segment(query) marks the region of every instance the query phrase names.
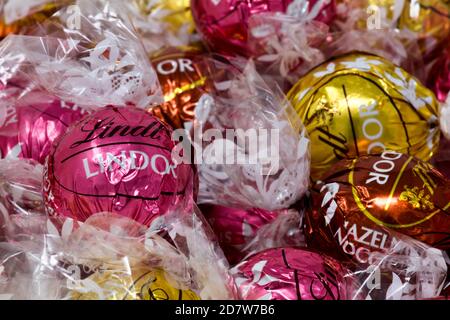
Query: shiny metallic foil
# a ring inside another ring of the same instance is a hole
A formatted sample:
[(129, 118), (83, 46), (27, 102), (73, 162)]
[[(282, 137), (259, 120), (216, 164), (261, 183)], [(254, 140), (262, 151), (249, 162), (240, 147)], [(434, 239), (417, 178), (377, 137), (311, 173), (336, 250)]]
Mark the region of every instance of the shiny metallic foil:
[(435, 93), (439, 101), (444, 102), (447, 98), (448, 94), (450, 90), (450, 45), (446, 50), (442, 52), (440, 57), (434, 62), (428, 74), (428, 78), (427, 83), (428, 87), (432, 89)]
[(348, 300), (353, 297), (356, 289), (354, 280), (348, 276), (348, 270), (337, 261), (323, 254), (304, 249), (287, 247), (264, 250), (249, 257), (232, 269), (239, 290), (244, 300)]
[(184, 163), (175, 165), (171, 154), (176, 144), (171, 138), (172, 130), (158, 119), (147, 112), (137, 108), (113, 107), (104, 107), (70, 126), (65, 133), (57, 138), (51, 147), (44, 171), (44, 191), (46, 210), (50, 215), (65, 216), (84, 221), (97, 212), (112, 212), (132, 219), (149, 227), (153, 220), (179, 206), (188, 210), (194, 201), (193, 184), (197, 183), (193, 166)]
[(26, 34), (30, 30), (37, 24), (42, 22), (47, 19), (51, 16), (62, 7), (62, 3), (51, 3), (43, 5), (42, 7), (36, 9), (35, 12), (24, 18), (13, 22), (14, 23), (7, 24), (4, 19), (4, 17), (0, 17), (0, 38), (3, 38), (10, 34)]
[(354, 158), (370, 154), (378, 154), (385, 150), (392, 150), (415, 156), (423, 160), (429, 160), (438, 147), (439, 139), (438, 111), (439, 105), (435, 95), (409, 74), (385, 60), (376, 56), (359, 53), (354, 53), (332, 59), (314, 69), (297, 83), (288, 94), (289, 99), (300, 116), (310, 135), (312, 142), (312, 179), (317, 181), (335, 163), (342, 159)]
[[(439, 53), (441, 46), (446, 44), (448, 36), (450, 36), (450, 1), (446, 0), (419, 0), (415, 1), (395, 0), (365, 0), (363, 1), (339, 0), (348, 2), (353, 7), (357, 6), (362, 9), (366, 9), (370, 6), (377, 6), (380, 10), (381, 15), (385, 15), (388, 20), (395, 27), (402, 30), (408, 30), (417, 34), (421, 50), (427, 60), (429, 54)], [(362, 21), (360, 25), (365, 25), (366, 21)]]
[(70, 294), (70, 299), (75, 300), (201, 300), (193, 291), (177, 289), (168, 282), (165, 276), (165, 272), (157, 269), (154, 270), (143, 268), (132, 269), (132, 275), (122, 271), (118, 272), (110, 271), (99, 271), (89, 276), (88, 279), (81, 280), (80, 283), (85, 283), (92, 282), (97, 285), (93, 287), (75, 287)]
[(143, 15), (147, 15), (164, 12), (162, 20), (168, 24), (172, 31), (177, 31), (181, 27), (187, 24), (190, 32), (193, 32), (195, 28), (190, 8), (190, 0), (156, 0), (158, 1), (150, 0), (134, 0), (139, 9)]
[[(293, 5), (298, 5), (299, 1), (289, 0), (248, 0), (244, 1), (240, 0), (192, 0), (192, 10), (197, 29), (202, 36), (204, 40), (211, 49), (222, 54), (234, 55), (251, 56), (255, 53), (252, 49), (248, 42), (249, 28), (249, 19), (258, 14), (273, 14), (277, 13), (288, 14), (300, 14), (300, 8), (290, 6)], [(300, 4), (307, 4), (308, 12), (313, 19), (330, 25), (335, 19), (336, 8), (335, 1), (321, 1), (323, 4), (316, 12), (318, 0), (310, 0), (308, 1), (301, 1)], [(315, 11), (312, 17), (311, 11)]]
[(354, 160), (344, 160), (335, 165), (329, 172), (323, 183), (319, 183), (314, 187), (312, 209), (307, 213), (305, 235), (309, 246), (327, 253), (337, 258), (350, 258), (361, 264), (370, 263), (370, 253), (375, 252), (387, 252), (398, 243), (400, 233), (442, 250), (450, 250), (450, 182), (428, 163), (420, 161), (412, 157), (387, 150), (383, 155), (362, 157)]
[(194, 120), (195, 115), (194, 113), (195, 107), (198, 101), (203, 94), (208, 92), (210, 85), (207, 80), (207, 62), (200, 49), (188, 47), (190, 48), (171, 48), (163, 50), (154, 56), (151, 60), (156, 71), (164, 94), (165, 103), (150, 110), (151, 113), (176, 129), (183, 128), (185, 123)]

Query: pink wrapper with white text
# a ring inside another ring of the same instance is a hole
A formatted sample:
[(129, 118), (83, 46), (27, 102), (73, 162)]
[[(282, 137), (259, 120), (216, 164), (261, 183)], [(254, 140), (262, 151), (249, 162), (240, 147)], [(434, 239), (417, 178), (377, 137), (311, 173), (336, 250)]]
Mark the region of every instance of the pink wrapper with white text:
[[(44, 174), (44, 194), (47, 214), (67, 216), (81, 221), (98, 212), (110, 212), (131, 218), (142, 224), (149, 226), (155, 218), (165, 214), (182, 202), (187, 212), (192, 209), (197, 183), (195, 169), (192, 165), (175, 163), (171, 154), (175, 145), (172, 139), (172, 129), (147, 112), (148, 107), (163, 101), (157, 77), (141, 42), (128, 19), (127, 9), (123, 7), (120, 1), (96, 0), (77, 0), (73, 6), (63, 8), (43, 23), (29, 36), (9, 36), (0, 47), (0, 51), (5, 57), (2, 62), (6, 71), (3, 80), (8, 85), (16, 84), (44, 91), (62, 101), (72, 101), (85, 110), (86, 117), (73, 115), (69, 122), (63, 114), (54, 115), (55, 124), (45, 119), (41, 125), (40, 116), (23, 117), (26, 123), (20, 125), (18, 144), (26, 142), (22, 147), (22, 153), (31, 153), (30, 157), (43, 163), (47, 156)], [(44, 98), (35, 97), (36, 103), (19, 99), (22, 104), (50, 117), (49, 104), (44, 102)]]
[[(242, 73), (233, 73), (225, 78), (224, 73), (210, 75), (213, 84), (211, 92), (201, 97), (195, 110), (196, 115), (192, 134), (200, 183), (198, 203), (208, 203), (244, 209), (259, 208), (271, 211), (287, 208), (301, 198), (308, 188), (310, 163), (309, 140), (302, 123), (290, 104), (276, 86), (270, 88), (257, 73), (252, 63), (244, 64), (237, 60), (231, 60), (232, 65), (238, 66)], [(231, 69), (230, 65), (217, 68), (218, 70)]]
[(0, 242), (0, 297), (8, 299), (46, 299), (131, 300), (164, 300), (235, 299), (237, 293), (232, 278), (228, 273), (227, 264), (218, 246), (211, 240), (207, 224), (194, 212), (183, 218), (174, 212), (149, 228), (130, 219), (109, 213), (97, 213), (83, 223), (67, 218), (48, 218), (44, 215), (32, 218), (24, 216), (18, 216), (8, 222), (8, 230), (15, 231), (8, 234), (8, 242)]
[(99, 0), (76, 0), (73, 5), (62, 8), (28, 35), (24, 36), (10, 35), (0, 44), (1, 66), (5, 71), (1, 79), (3, 84), (19, 79), (27, 84), (32, 83), (64, 101), (71, 101), (86, 108), (95, 109), (111, 104), (121, 106), (132, 104), (143, 109), (163, 101), (157, 76), (148, 59), (147, 54), (128, 17), (128, 11), (119, 1)]
[(45, 165), (44, 176), (44, 196), (47, 212), (51, 215), (62, 215), (83, 221), (96, 212), (112, 212), (135, 220), (148, 226), (158, 217), (167, 213), (172, 209), (180, 205), (188, 212), (193, 208), (197, 179), (195, 169), (192, 165), (185, 163), (177, 163), (171, 155), (176, 145), (172, 139), (172, 129), (157, 118), (144, 110), (132, 107), (122, 108), (110, 106), (98, 110), (70, 126), (64, 135), (59, 136), (52, 146)]

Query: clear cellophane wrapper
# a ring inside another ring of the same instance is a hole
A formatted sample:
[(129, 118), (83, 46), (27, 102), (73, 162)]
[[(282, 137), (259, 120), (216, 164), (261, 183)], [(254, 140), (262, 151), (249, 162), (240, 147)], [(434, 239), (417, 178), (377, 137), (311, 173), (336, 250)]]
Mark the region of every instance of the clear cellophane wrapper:
[(55, 299), (124, 300), (147, 299), (151, 300), (168, 299), (237, 299), (236, 291), (223, 254), (211, 239), (211, 235), (201, 217), (194, 213), (181, 217), (174, 211), (148, 228), (130, 219), (109, 213), (97, 213), (83, 223), (66, 218), (48, 218), (44, 215), (37, 217), (18, 216), (15, 220), (10, 222), (13, 232), (7, 234), (7, 241), (0, 243), (0, 291), (3, 299)]
[(307, 73), (311, 69), (326, 60), (326, 55), (322, 52), (321, 47), (325, 42), (329, 33), (329, 26), (319, 21), (313, 21), (305, 17), (296, 17), (288, 15), (269, 13), (263, 14), (256, 14), (249, 19), (249, 44), (256, 56), (255, 59), (258, 69), (262, 74), (276, 79), (280, 86), (289, 88), (289, 84), (293, 84), (297, 82), (299, 78)]
[(22, 34), (30, 32), (35, 26), (35, 25), (44, 21), (60, 8), (66, 5), (70, 4), (70, 0), (2, 0), (0, 3), (0, 38), (6, 37), (9, 34)]
[(417, 34), (407, 29), (397, 29), (394, 24), (384, 16), (380, 14), (379, 21), (375, 21), (377, 25), (375, 29), (367, 25), (370, 20), (370, 12), (367, 7), (362, 7), (359, 5), (353, 6), (349, 3), (344, 2), (338, 5), (338, 18), (334, 24), (332, 34), (323, 50), (327, 57), (348, 53), (354, 51), (361, 51), (366, 52), (380, 56), (403, 68), (421, 80), (425, 82), (426, 75), (424, 71), (424, 59), (419, 46)]
[[(449, 287), (446, 279), (448, 267), (445, 253), (402, 235), (398, 235), (400, 241), (388, 251), (372, 253), (370, 264), (361, 265), (347, 260), (329, 260), (333, 257), (301, 246), (291, 247), (284, 245), (270, 249), (274, 252), (284, 252), (283, 258), (277, 255), (271, 255), (266, 247), (249, 255), (231, 270), (235, 278), (241, 295), (246, 299), (258, 299), (341, 300), (414, 300), (445, 299), (444, 288)], [(322, 263), (329, 266), (334, 266), (325, 273), (317, 268)], [(319, 260), (315, 262), (307, 260), (308, 252), (312, 252)], [(295, 295), (295, 288), (300, 288)]]
[(156, 73), (150, 63), (142, 43), (129, 18), (128, 11), (120, 1), (98, 0), (78, 0), (56, 12), (51, 18), (41, 23), (28, 36), (9, 35), (0, 46), (0, 53), (2, 57), (0, 64), (5, 71), (1, 79), (3, 84), (19, 79), (27, 85), (31, 83), (65, 101), (74, 101), (81, 106), (92, 109), (110, 105), (123, 106), (132, 104), (138, 107), (145, 108), (163, 101), (162, 95)]
[(349, 275), (355, 278), (360, 285), (354, 294), (353, 299), (374, 300), (415, 300), (436, 298), (442, 294), (443, 290), (447, 284), (448, 260), (447, 253), (438, 249), (429, 246), (421, 242), (393, 231), (389, 230), (399, 241), (386, 252), (371, 252), (369, 264), (361, 265), (349, 263), (348, 268), (352, 271)]
[[(410, 300), (433, 299), (444, 296), (450, 285), (448, 277), (449, 258), (446, 252), (433, 248), (426, 244), (396, 232), (390, 229), (384, 228), (386, 232), (390, 234), (397, 239), (397, 243), (384, 252), (371, 252), (368, 264), (361, 264), (351, 260), (339, 258), (346, 273), (344, 277), (348, 279), (351, 287), (350, 294), (346, 299), (361, 300)], [(280, 215), (273, 221), (259, 229), (252, 240), (248, 242), (243, 251), (246, 255), (244, 261), (265, 250), (272, 248), (284, 248), (288, 247), (307, 248), (302, 226), (304, 219), (304, 212), (292, 209)]]
[(243, 256), (247, 257), (258, 252), (271, 248), (288, 247), (306, 247), (305, 237), (302, 229), (304, 213), (297, 205), (292, 208), (280, 211), (280, 214), (274, 220), (258, 229), (254, 235), (245, 245), (242, 250)]
[(200, 183), (198, 203), (209, 203), (238, 208), (260, 208), (268, 210), (274, 210), (287, 208), (301, 198), (308, 188), (310, 163), (309, 142), (306, 131), (292, 107), (276, 86), (269, 87), (257, 73), (252, 62), (244, 64), (236, 60), (231, 61), (243, 71), (228, 74), (212, 71), (234, 68), (216, 60), (210, 60), (215, 64), (211, 69), (210, 79), (213, 83), (213, 91), (202, 96), (196, 106), (192, 137)]
[[(194, 28), (192, 18), (189, 13), (189, 7), (184, 8), (179, 4), (182, 4), (182, 0), (177, 0), (172, 3), (165, 3), (167, 0), (134, 0), (123, 2), (124, 6), (128, 9), (130, 18), (133, 24), (140, 36), (147, 52), (154, 52), (165, 47), (180, 46), (185, 46), (197, 40), (198, 37), (194, 34)], [(174, 8), (170, 9), (172, 4)], [(180, 23), (181, 19), (185, 21)]]
[[(163, 288), (180, 291), (192, 299), (236, 299), (234, 284), (228, 273), (228, 265), (207, 223), (195, 207), (189, 214), (181, 206), (154, 221), (149, 228), (131, 219), (110, 213), (97, 213), (88, 218), (85, 223), (62, 217), (49, 217), (45, 215), (42, 194), (42, 165), (30, 160), (2, 159), (0, 169), (0, 290), (3, 299), (145, 299), (145, 285), (139, 284), (136, 278), (143, 274), (164, 274)], [(157, 284), (152, 290), (161, 291)]]
[[(27, 223), (32, 223), (33, 219), (39, 219), (43, 216), (44, 206), (42, 196), (42, 184), (43, 166), (33, 160), (2, 159), (0, 162), (0, 239), (3, 241), (7, 234), (14, 234), (16, 228), (24, 229), (27, 226), (21, 224), (22, 222)], [(20, 218), (25, 216), (27, 219)]]
[(329, 24), (314, 20), (307, 15), (279, 14), (255, 14), (249, 21), (249, 43), (255, 53), (255, 60), (261, 73), (271, 78), (276, 79), (279, 84), (287, 88), (314, 67), (332, 57), (356, 51), (366, 52), (383, 57), (403, 68), (423, 81), (427, 78), (424, 69), (424, 59), (419, 46), (417, 34), (405, 29), (400, 30), (390, 25), (381, 16), (380, 29), (372, 30), (365, 25), (361, 25), (361, 21), (367, 21), (369, 16), (368, 11), (358, 6), (354, 7), (346, 3), (339, 3), (335, 19)]

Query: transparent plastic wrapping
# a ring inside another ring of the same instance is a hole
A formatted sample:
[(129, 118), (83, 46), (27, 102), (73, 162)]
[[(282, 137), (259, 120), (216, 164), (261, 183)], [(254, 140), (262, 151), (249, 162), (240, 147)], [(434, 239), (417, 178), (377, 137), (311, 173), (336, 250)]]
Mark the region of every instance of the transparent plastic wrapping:
[(79, 120), (89, 112), (75, 104), (63, 101), (39, 89), (33, 89), (33, 86), (25, 87), (10, 84), (0, 89), (0, 158), (14, 159), (18, 158), (31, 159), (43, 164), (50, 151), (50, 147), (57, 137), (65, 132), (69, 125)]
[(2, 0), (0, 3), (0, 38), (6, 37), (9, 34), (22, 34), (30, 32), (34, 28), (36, 24), (44, 21), (60, 8), (70, 3), (70, 0)]
[(303, 231), (302, 229), (304, 212), (293, 209), (283, 210), (285, 214), (280, 214), (275, 220), (268, 224), (261, 227), (245, 246), (243, 252), (248, 256), (252, 255), (253, 253), (262, 251), (266, 249), (282, 247), (306, 247), (306, 243)]
[(306, 242), (309, 247), (329, 255), (343, 262), (361, 284), (357, 295), (364, 299), (384, 300), (415, 299), (427, 299), (439, 296), (446, 281), (448, 268), (445, 253), (450, 249), (449, 234), (449, 182), (444, 176), (428, 163), (394, 151), (386, 151), (379, 155), (364, 156), (353, 160), (342, 160), (330, 169), (321, 182), (317, 182), (312, 189), (310, 209), (306, 212), (304, 229)]
[(351, 300), (358, 286), (357, 279), (351, 276), (349, 270), (337, 260), (318, 252), (303, 248), (281, 247), (261, 251), (247, 258), (231, 270), (233, 274), (240, 293), (244, 300)]
[(253, 253), (269, 248), (288, 246), (306, 246), (302, 228), (303, 212), (300, 212), (295, 208), (273, 211), (269, 211), (257, 208), (247, 209), (248, 210), (212, 205), (202, 205), (200, 209), (211, 226), (218, 239), (219, 244), (223, 250), (226, 257), (230, 264), (234, 265), (240, 262), (247, 256)]
[[(10, 24), (27, 17), (43, 9), (47, 5), (57, 2), (53, 0), (2, 0), (0, 4), (0, 8), (5, 24)], [(64, 2), (63, 0), (59, 2)]]
[(388, 250), (384, 252), (371, 252), (369, 256), (367, 264), (356, 264), (352, 267), (353, 271), (351, 275), (357, 279), (361, 285), (355, 293), (353, 298), (368, 300), (413, 300), (428, 299), (438, 297), (443, 290), (447, 276), (448, 270), (444, 252), (391, 230), (385, 228), (384, 232), (388, 232), (399, 241)]
[(42, 184), (43, 166), (32, 160), (0, 160), (0, 201), (10, 214), (17, 214), (26, 215), (32, 213), (42, 212), (43, 207), (42, 192)]
[(249, 20), (249, 45), (254, 53), (257, 66), (262, 74), (272, 77), (280, 77), (279, 82), (281, 86), (285, 80), (291, 85), (297, 82), (299, 78), (305, 74), (311, 69), (326, 60), (325, 54), (319, 49), (324, 43), (329, 33), (329, 27), (324, 23), (317, 21), (312, 21), (305, 17), (301, 18), (288, 15), (266, 13), (252, 16)]
[(424, 61), (427, 63), (435, 58), (447, 44), (450, 31), (450, 21), (449, 17), (450, 9), (446, 1), (436, 0), (403, 1), (393, 0), (363, 0), (359, 1), (341, 0), (338, 9), (340, 17), (344, 19), (352, 18), (355, 14), (355, 10), (364, 11), (366, 16), (358, 22), (358, 28), (376, 29), (382, 33), (388, 29), (395, 30), (406, 30), (413, 33), (418, 41), (419, 51), (423, 57)]
[(194, 33), (194, 25), (190, 9), (190, 0), (132, 0), (130, 1), (123, 1), (124, 6), (128, 9), (130, 18), (134, 26), (141, 37), (147, 52), (154, 52), (164, 47), (173, 46), (186, 46), (197, 39)]
[(227, 264), (222, 253), (211, 239), (208, 227), (196, 213), (184, 218), (174, 212), (149, 228), (127, 218), (108, 213), (97, 213), (83, 223), (70, 219), (48, 218), (44, 216), (34, 220), (34, 232), (30, 233), (28, 229), (16, 229), (12, 240), (0, 243), (0, 291), (4, 299), (26, 299), (137, 300), (187, 300), (210, 299), (236, 299), (236, 291), (231, 277), (228, 273)]
[(162, 96), (156, 74), (148, 59), (147, 54), (130, 21), (127, 14), (120, 1), (100, 0), (78, 0), (72, 5), (62, 8), (49, 19), (45, 21), (28, 36), (9, 35), (0, 46), (0, 53), (3, 58), (0, 62), (2, 68), (10, 71), (2, 78), (17, 79), (40, 86), (50, 93), (65, 101), (71, 101), (90, 109), (111, 105), (124, 106), (130, 104), (143, 108), (162, 102)]
[(240, 263), (231, 269), (240, 293), (244, 300), (260, 299), (265, 300), (412, 300), (433, 299), (443, 296), (448, 268), (443, 252), (410, 238), (394, 232), (393, 234), (399, 239), (395, 246), (384, 252), (372, 252), (368, 264), (361, 264), (351, 261), (336, 260), (325, 254), (310, 248), (291, 247), (283, 246), (257, 251), (247, 257)]
[(243, 68), (243, 72), (230, 78), (219, 78), (212, 73), (211, 78), (214, 83), (214, 90), (209, 94), (205, 94), (200, 98), (195, 110), (196, 118), (193, 129), (193, 139), (195, 151), (195, 159), (199, 173), (200, 183), (198, 203), (210, 203), (239, 208), (260, 208), (268, 210), (274, 210), (286, 208), (295, 203), (308, 189), (310, 160), (309, 151), (309, 140), (300, 120), (281, 92), (277, 91), (276, 87), (272, 90), (268, 87), (256, 72), (253, 64), (250, 63)]
[[(376, 16), (369, 16), (377, 7), (354, 5), (342, 3), (338, 6), (341, 19), (336, 20), (333, 31), (330, 35), (329, 40), (323, 48), (324, 54), (328, 57), (349, 53), (353, 51), (362, 51), (380, 56), (403, 68), (424, 82), (426, 77), (424, 66), (424, 56), (420, 49), (418, 35), (412, 31), (406, 28), (399, 29), (385, 16), (380, 12), (376, 11)], [(372, 22), (373, 25), (368, 25)]]

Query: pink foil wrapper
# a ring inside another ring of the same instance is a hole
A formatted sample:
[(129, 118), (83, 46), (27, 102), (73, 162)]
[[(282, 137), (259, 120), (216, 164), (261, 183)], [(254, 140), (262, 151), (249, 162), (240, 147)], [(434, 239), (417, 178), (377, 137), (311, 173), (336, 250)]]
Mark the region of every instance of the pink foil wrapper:
[(150, 225), (155, 218), (166, 213), (176, 205), (180, 205), (189, 210), (193, 195), (194, 171), (192, 165), (173, 163), (171, 153), (175, 143), (171, 140), (172, 129), (145, 111), (134, 108), (105, 107), (71, 126), (66, 133), (54, 143), (44, 170), (44, 190), (46, 207), (49, 214), (63, 215), (83, 221), (95, 213), (107, 211), (131, 218), (145, 225)]
[(428, 87), (434, 91), (439, 101), (444, 102), (446, 101), (448, 94), (450, 90), (450, 48), (449, 48), (443, 52), (443, 53), (435, 62), (432, 67), (429, 73), (428, 82)]
[[(300, 15), (303, 8), (297, 6), (296, 0), (251, 0), (247, 1), (235, 0), (193, 0), (191, 6), (195, 22), (198, 30), (202, 35), (207, 44), (215, 51), (226, 54), (239, 54), (245, 56), (249, 56), (253, 54), (247, 42), (248, 36), (248, 21), (251, 16), (263, 13), (274, 13), (278, 12), (296, 15)], [(336, 9), (334, 0), (324, 2), (315, 15), (314, 19), (321, 22), (328, 23), (332, 21)], [(308, 7), (310, 12), (313, 11), (318, 0), (311, 0)]]
[(247, 210), (214, 205), (202, 205), (201, 210), (210, 224), (218, 239), (219, 243), (223, 250), (228, 260), (231, 264), (235, 264), (243, 259), (245, 255), (243, 251), (245, 246), (255, 235), (260, 228), (274, 220), (281, 213), (278, 211), (270, 211), (256, 208)]
[(307, 250), (294, 248), (277, 248), (263, 251), (252, 256), (232, 269), (238, 288), (243, 299), (248, 300), (346, 300), (351, 299), (354, 293), (355, 284), (348, 276), (348, 270), (335, 260), (319, 253)]
[(49, 153), (51, 145), (55, 139), (66, 131), (69, 125), (81, 119), (86, 112), (73, 104), (64, 102), (46, 93), (39, 91), (33, 91), (26, 94), (23, 97), (15, 98), (23, 91), (19, 88), (12, 87), (0, 100), (0, 158), (19, 158), (32, 159), (42, 164)]

